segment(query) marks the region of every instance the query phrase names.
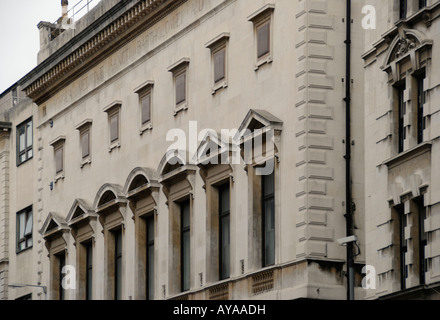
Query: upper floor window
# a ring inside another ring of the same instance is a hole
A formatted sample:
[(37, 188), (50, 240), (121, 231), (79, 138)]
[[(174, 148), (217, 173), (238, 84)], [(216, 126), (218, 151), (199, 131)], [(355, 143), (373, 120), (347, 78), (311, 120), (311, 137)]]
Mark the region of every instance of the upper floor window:
[(175, 108), (174, 113), (175, 115), (179, 112), (188, 108), (188, 68), (190, 61), (188, 58), (183, 58), (168, 68), (168, 71), (173, 74), (173, 78), (175, 94)]
[(55, 182), (56, 182), (60, 179), (64, 179), (65, 167), (65, 144), (66, 138), (63, 136), (61, 136), (56, 139), (49, 144), (54, 148), (55, 175)]
[(256, 48), (256, 70), (263, 64), (272, 62), (273, 58), (273, 13), (275, 8), (275, 4), (268, 4), (250, 16), (248, 20), (254, 22), (254, 33)]
[(33, 157), (33, 123), (32, 118), (17, 126), (17, 166), (18, 166), (27, 161)]
[(223, 33), (206, 44), (205, 46), (211, 50), (212, 69), (213, 83), (213, 88), (212, 92), (213, 94), (220, 89), (227, 87), (228, 73), (227, 74), (228, 67), (227, 69), (228, 59), (227, 60), (228, 52), (228, 47), (229, 33)]
[(407, 17), (408, 5), (407, 0), (400, 0), (399, 7), (399, 18), (401, 19), (405, 19)]
[(87, 164), (91, 163), (91, 134), (92, 120), (85, 120), (79, 125), (75, 128), (79, 131), (80, 142), (81, 158), (81, 167), (85, 166)]
[(137, 93), (139, 98), (139, 102), (140, 132), (141, 136), (146, 130), (152, 129), (152, 111), (153, 95), (153, 91), (154, 81), (148, 81), (135, 89), (135, 93)]
[(120, 134), (121, 130), (120, 129), (121, 123), (120, 119), (121, 115), (121, 111), (122, 101), (115, 101), (103, 110), (108, 114), (108, 124), (109, 130), (108, 128), (109, 136), (109, 152), (116, 148), (118, 148), (121, 146), (120, 141)]
[(32, 207), (30, 207), (18, 213), (17, 214), (17, 252), (20, 252), (29, 248), (33, 247), (33, 214)]

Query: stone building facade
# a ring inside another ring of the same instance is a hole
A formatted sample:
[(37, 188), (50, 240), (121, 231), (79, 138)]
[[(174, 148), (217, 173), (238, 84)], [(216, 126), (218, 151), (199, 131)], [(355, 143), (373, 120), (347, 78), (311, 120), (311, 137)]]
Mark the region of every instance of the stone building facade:
[[(82, 19), (63, 28), (45, 21), (39, 24), (41, 49), (38, 55), (38, 66), (0, 96), (1, 127), (0, 142), (1, 189), (0, 226), (0, 299), (209, 299), (345, 299), (352, 288), (355, 299), (377, 299), (418, 287), (425, 295), (436, 280), (438, 265), (436, 221), (436, 198), (440, 189), (436, 181), (436, 109), (438, 76), (435, 65), (439, 1), (428, 1), (419, 9), (413, 1), (372, 2), (378, 16), (376, 30), (362, 29), (363, 9), (368, 1), (282, 0), (103, 0)], [(417, 90), (411, 87), (423, 82), (423, 142), (417, 141)], [(362, 289), (363, 266), (375, 266), (377, 289)], [(413, 110), (403, 116), (403, 130), (396, 125), (399, 101)], [(358, 238), (347, 250), (338, 240), (353, 234)], [(421, 255), (427, 261), (423, 287), (419, 278)], [(393, 91), (404, 82), (403, 100)], [(423, 223), (426, 239), (414, 235)], [(405, 271), (405, 285), (400, 287), (400, 265)], [(397, 228), (400, 217), (407, 219), (405, 227)], [(348, 101), (353, 109), (347, 122)], [(398, 16), (400, 7), (405, 5), (405, 14)], [(399, 242), (400, 229), (406, 244)], [(424, 243), (425, 255), (417, 252)], [(348, 250), (354, 263), (347, 263)]]

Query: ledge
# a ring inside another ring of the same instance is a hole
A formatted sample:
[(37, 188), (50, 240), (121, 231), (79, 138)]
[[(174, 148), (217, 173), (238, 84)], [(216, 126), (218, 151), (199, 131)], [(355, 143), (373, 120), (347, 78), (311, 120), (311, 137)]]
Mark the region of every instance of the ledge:
[(223, 43), (229, 40), (230, 36), (230, 33), (224, 32), (219, 35), (205, 44), (205, 47), (212, 50), (212, 49), (218, 45)]
[(175, 72), (186, 67), (190, 64), (190, 59), (188, 58), (183, 58), (181, 59), (167, 68), (167, 71), (173, 73), (177, 73)]
[(249, 16), (248, 16), (247, 20), (253, 22), (258, 21), (262, 16), (271, 14), (275, 9), (275, 4), (268, 4), (266, 5)]
[(382, 165), (386, 165), (388, 168), (392, 168), (410, 160), (418, 156), (427, 152), (430, 152), (432, 148), (432, 142), (425, 142), (421, 144), (420, 144), (413, 148), (405, 151), (383, 162)]
[(154, 81), (150, 80), (147, 81), (140, 85), (136, 88), (134, 89), (134, 93), (138, 94), (142, 94), (144, 92), (148, 90), (154, 86)]

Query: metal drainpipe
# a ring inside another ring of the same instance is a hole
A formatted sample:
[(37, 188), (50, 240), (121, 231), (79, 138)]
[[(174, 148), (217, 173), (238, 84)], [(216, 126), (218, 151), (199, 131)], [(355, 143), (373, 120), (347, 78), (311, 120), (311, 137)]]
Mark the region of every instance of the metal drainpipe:
[[(354, 235), (353, 224), (353, 206), (352, 195), (351, 172), (351, 143), (352, 145), (351, 136), (351, 19), (352, 21), (351, 12), (351, 0), (346, 0), (346, 38), (345, 42), (346, 46), (346, 96), (344, 100), (346, 104), (346, 153), (345, 157), (346, 163), (346, 212), (345, 216), (346, 220), (346, 237)], [(354, 265), (353, 242), (347, 243), (347, 300), (354, 300)]]

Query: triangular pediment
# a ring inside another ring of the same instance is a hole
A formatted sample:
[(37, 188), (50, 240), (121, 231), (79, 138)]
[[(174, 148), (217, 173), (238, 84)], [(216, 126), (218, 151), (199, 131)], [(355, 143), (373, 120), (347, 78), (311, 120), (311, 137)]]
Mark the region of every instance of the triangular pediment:
[(251, 109), (248, 113), (240, 126), (236, 137), (234, 138), (242, 137), (257, 130), (266, 129), (271, 129), (281, 131), (283, 125), (283, 121), (278, 118), (271, 113), (265, 110)]
[(67, 223), (69, 223), (86, 215), (93, 214), (94, 214), (94, 212), (90, 207), (84, 200), (80, 199), (76, 199), (73, 204), (66, 219)]
[(43, 238), (45, 238), (58, 232), (64, 230), (68, 229), (68, 227), (66, 222), (62, 217), (55, 213), (49, 213), (48, 217), (46, 219), (40, 232), (42, 234)]

